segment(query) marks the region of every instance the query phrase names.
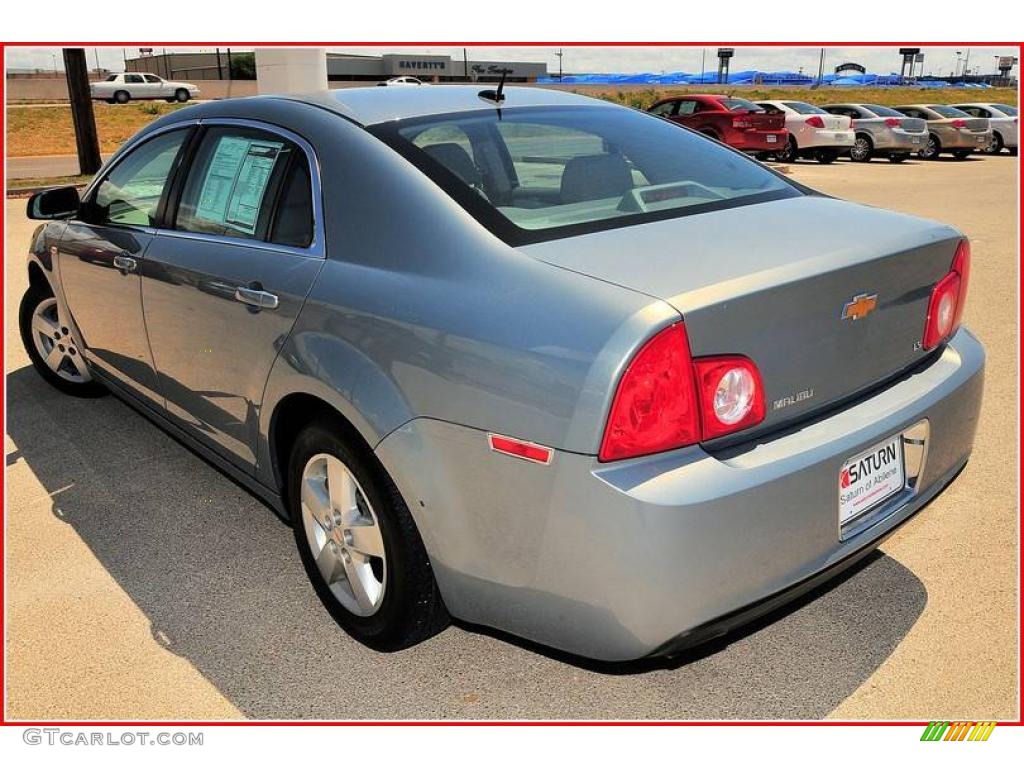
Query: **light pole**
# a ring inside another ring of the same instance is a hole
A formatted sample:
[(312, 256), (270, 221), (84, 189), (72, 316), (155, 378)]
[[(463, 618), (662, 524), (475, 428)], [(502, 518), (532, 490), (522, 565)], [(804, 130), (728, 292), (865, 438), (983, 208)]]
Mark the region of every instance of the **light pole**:
[(961, 60), (961, 56), (962, 52), (960, 51), (956, 51), (957, 60), (956, 61), (956, 66), (954, 72), (954, 77), (959, 76)]
[(563, 78), (563, 68), (562, 64), (563, 60), (563, 50), (560, 48), (556, 54), (559, 60), (559, 82), (561, 82)]

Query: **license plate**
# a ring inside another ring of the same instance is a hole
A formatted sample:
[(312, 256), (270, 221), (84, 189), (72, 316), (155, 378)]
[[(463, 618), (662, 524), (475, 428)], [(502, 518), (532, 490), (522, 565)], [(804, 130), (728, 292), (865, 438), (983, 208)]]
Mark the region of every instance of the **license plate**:
[(773, 135), (767, 135), (766, 138), (766, 142), (769, 143), (776, 143), (777, 141), (777, 136)]
[(839, 521), (841, 526), (881, 504), (905, 487), (904, 460), (901, 435), (897, 435), (846, 461), (839, 474)]
[(912, 139), (912, 143), (915, 144), (920, 144), (921, 142), (921, 138), (919, 137), (913, 137)]
[(835, 139), (839, 141), (843, 141), (847, 137), (842, 133), (836, 133), (835, 135)]
[(981, 136), (977, 137), (977, 142), (979, 143), (983, 143), (985, 142), (985, 138), (984, 136)]

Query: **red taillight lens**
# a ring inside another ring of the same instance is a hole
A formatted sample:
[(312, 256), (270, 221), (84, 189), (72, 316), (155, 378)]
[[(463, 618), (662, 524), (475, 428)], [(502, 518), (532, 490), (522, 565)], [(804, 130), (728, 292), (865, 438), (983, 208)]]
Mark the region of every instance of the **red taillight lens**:
[(964, 240), (959, 244), (949, 273), (938, 282), (933, 290), (929, 303), (925, 329), (922, 344), (925, 350), (933, 349), (956, 332), (962, 317), (966, 296), (970, 267), (970, 247), (968, 241)]
[(659, 332), (640, 349), (623, 374), (616, 391), (598, 457), (603, 462), (646, 455), (690, 445), (749, 427), (763, 420), (765, 412), (762, 382), (756, 365), (747, 358), (739, 356), (708, 357), (692, 360), (684, 323), (679, 322)]
[(754, 363), (747, 358), (739, 356), (718, 357), (698, 359), (695, 363), (702, 414), (702, 439), (707, 440), (754, 425), (763, 420), (765, 412), (763, 389), (759, 372)]
[(951, 123), (952, 126), (956, 128), (963, 128), (966, 126), (966, 122), (961, 119), (954, 119)]
[(627, 367), (618, 385), (599, 453), (599, 461), (609, 461), (655, 453), (695, 443), (700, 439), (700, 427), (689, 347), (684, 325), (680, 322), (668, 327), (656, 335), (642, 347)]
[(901, 126), (901, 119), (897, 118), (890, 117), (885, 119), (885, 124), (889, 127), (897, 127)]
[(825, 126), (823, 121), (820, 116), (815, 115), (806, 119), (806, 124), (812, 127), (817, 128), (824, 128)]
[(739, 129), (749, 129), (753, 128), (753, 121), (747, 117), (735, 116), (732, 120), (733, 127)]

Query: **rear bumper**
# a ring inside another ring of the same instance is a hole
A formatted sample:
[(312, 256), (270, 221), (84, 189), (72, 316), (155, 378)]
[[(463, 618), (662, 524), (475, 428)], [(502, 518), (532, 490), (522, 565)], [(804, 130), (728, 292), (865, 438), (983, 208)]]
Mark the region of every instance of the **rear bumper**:
[(855, 134), (853, 130), (838, 130), (814, 129), (801, 133), (797, 138), (799, 149), (826, 148), (833, 148), (848, 149), (853, 146), (855, 139)]
[(955, 129), (947, 130), (937, 134), (941, 143), (942, 150), (958, 150), (963, 149), (980, 150), (985, 148), (991, 142), (992, 136), (991, 130), (975, 132), (966, 130)]
[(873, 142), (876, 149), (892, 152), (915, 152), (921, 150), (927, 145), (928, 133), (924, 131), (916, 133), (908, 132), (899, 128), (891, 128), (880, 132), (873, 136)]
[(784, 130), (776, 131), (732, 131), (725, 138), (725, 142), (734, 148), (744, 152), (766, 152), (780, 149), (784, 147), (788, 139), (788, 131)]
[[(933, 498), (965, 464), (970, 454), (982, 396), (984, 351), (969, 331), (961, 330), (935, 360), (871, 397), (790, 432), (713, 455), (696, 446), (652, 457), (604, 465), (591, 456), (559, 452), (547, 467), (487, 452), (485, 433), (437, 421), (417, 419), (383, 440), (377, 451), (405, 497), (423, 535), (445, 601), (453, 615), (581, 655), (604, 660), (624, 660), (662, 653), (707, 640), (796, 596), (865, 553)], [(924, 421), (928, 424), (927, 444), (915, 482), (852, 529), (841, 534), (838, 519), (838, 475), (844, 461), (876, 443)]]

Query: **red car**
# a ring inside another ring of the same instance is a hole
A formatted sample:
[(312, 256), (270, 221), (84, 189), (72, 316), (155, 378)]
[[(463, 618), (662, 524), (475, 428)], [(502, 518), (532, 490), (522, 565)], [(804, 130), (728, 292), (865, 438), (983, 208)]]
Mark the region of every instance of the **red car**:
[(788, 139), (784, 115), (769, 113), (756, 104), (745, 99), (718, 95), (688, 95), (661, 99), (648, 109), (649, 113), (666, 118), (723, 142), (730, 146), (747, 153), (769, 152), (786, 146)]

